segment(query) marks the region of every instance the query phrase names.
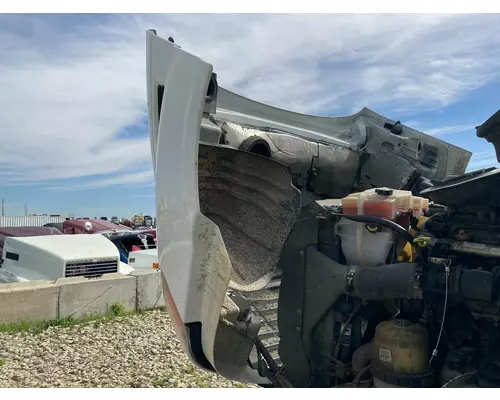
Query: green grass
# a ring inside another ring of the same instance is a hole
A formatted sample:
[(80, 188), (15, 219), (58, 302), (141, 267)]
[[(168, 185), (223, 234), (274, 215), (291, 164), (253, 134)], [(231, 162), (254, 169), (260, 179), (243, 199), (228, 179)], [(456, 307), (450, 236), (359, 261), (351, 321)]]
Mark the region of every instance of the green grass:
[(191, 387), (204, 388), (209, 388), (212, 386), (210, 381), (211, 377), (210, 375), (204, 372), (199, 370), (191, 363), (183, 367), (181, 372), (179, 371), (170, 371), (160, 379), (153, 381), (153, 386), (160, 388), (174, 388), (178, 387), (181, 380), (185, 383), (189, 383)]
[[(151, 383), (157, 388), (174, 388), (179, 387), (180, 380), (182, 380), (184, 384), (190, 387), (203, 388), (209, 388), (213, 387), (212, 374), (207, 373), (198, 369), (191, 363), (183, 368), (181, 372), (177, 371), (173, 371), (169, 372), (160, 379), (157, 379)], [(246, 388), (249, 386), (242, 383), (233, 382), (233, 387), (240, 388)]]
[(5, 361), (1, 359), (0, 360), (0, 368), (4, 366), (5, 365)]
[(156, 380), (152, 382), (153, 386), (159, 388), (173, 388), (177, 387), (176, 382), (173, 381), (173, 379), (176, 375), (176, 374), (172, 372), (173, 373), (167, 373), (164, 377), (160, 379), (156, 379)]
[(95, 314), (91, 315), (86, 315), (78, 318), (68, 317), (51, 320), (36, 321), (34, 320), (24, 320), (17, 322), (0, 324), (0, 332), (10, 333), (27, 332), (33, 334), (38, 334), (46, 330), (50, 327), (72, 327), (76, 325), (86, 324), (93, 322), (96, 328), (104, 322), (119, 317), (141, 314), (151, 310), (144, 310), (127, 312), (120, 303), (113, 303), (108, 313), (103, 315), (99, 315)]
[(110, 308), (111, 312), (114, 316), (122, 316), (125, 312), (124, 306), (117, 302), (116, 302), (112, 304)]
[(53, 326), (58, 326), (65, 327), (72, 326), (78, 321), (70, 317), (67, 317), (59, 319), (45, 321), (47, 320), (40, 321), (24, 320), (17, 322), (0, 324), (0, 332), (14, 333), (18, 332), (22, 332), (39, 333)]

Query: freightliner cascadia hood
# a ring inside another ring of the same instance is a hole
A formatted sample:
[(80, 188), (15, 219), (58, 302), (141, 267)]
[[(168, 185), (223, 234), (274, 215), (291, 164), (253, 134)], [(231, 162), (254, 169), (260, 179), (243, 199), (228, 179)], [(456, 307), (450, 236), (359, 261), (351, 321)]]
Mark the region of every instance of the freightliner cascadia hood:
[(302, 208), (312, 199), (339, 198), (354, 191), (383, 186), (409, 189), (464, 173), (471, 156), (469, 152), (417, 131), (365, 108), (356, 114), (341, 118), (318, 117), (289, 112), (250, 100), (219, 87), (212, 65), (185, 51), (176, 44), (147, 31), (147, 80), (150, 140), (155, 177), (158, 254), (167, 306), (178, 336), (186, 351), (198, 366), (235, 380), (265, 384), (269, 379), (260, 376), (249, 358), (255, 351), (254, 343), (259, 334), (259, 318), (249, 316), (248, 307), (238, 296), (265, 290), (276, 275), (276, 269), (280, 256)]

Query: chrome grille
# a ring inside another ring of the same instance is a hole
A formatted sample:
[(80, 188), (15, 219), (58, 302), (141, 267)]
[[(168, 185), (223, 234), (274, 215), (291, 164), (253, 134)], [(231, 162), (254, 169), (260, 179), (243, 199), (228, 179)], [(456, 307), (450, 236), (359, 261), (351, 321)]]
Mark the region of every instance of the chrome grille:
[(114, 258), (107, 259), (91, 260), (92, 259), (84, 260), (70, 261), (66, 262), (65, 271), (65, 277), (72, 277), (83, 276), (88, 278), (95, 277), (99, 277), (105, 274), (110, 273), (114, 273), (118, 272), (118, 259)]

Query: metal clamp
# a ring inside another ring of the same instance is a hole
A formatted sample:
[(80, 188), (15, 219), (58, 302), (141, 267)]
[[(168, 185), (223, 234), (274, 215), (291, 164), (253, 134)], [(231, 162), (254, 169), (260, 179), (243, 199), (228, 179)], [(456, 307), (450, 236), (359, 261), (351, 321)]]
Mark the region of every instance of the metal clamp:
[(346, 285), (345, 289), (346, 293), (350, 293), (353, 289), (353, 280), (356, 272), (356, 268), (358, 267), (352, 266), (351, 267), (348, 272), (346, 278)]

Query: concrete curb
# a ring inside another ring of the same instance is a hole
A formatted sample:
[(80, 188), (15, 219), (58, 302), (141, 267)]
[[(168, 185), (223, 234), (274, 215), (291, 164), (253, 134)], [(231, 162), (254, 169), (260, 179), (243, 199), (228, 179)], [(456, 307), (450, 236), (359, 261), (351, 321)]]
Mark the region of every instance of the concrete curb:
[(110, 274), (98, 279), (86, 279), (82, 277), (68, 278), (63, 278), (56, 281), (33, 281), (14, 283), (0, 284), (0, 323), (10, 323), (28, 320), (34, 321), (45, 320), (51, 320), (71, 316), (75, 318), (91, 314), (103, 315), (110, 312), (111, 305), (118, 302), (125, 311), (133, 311), (161, 307), (165, 305), (161, 286), (160, 271), (152, 270), (135, 270), (130, 275)]

